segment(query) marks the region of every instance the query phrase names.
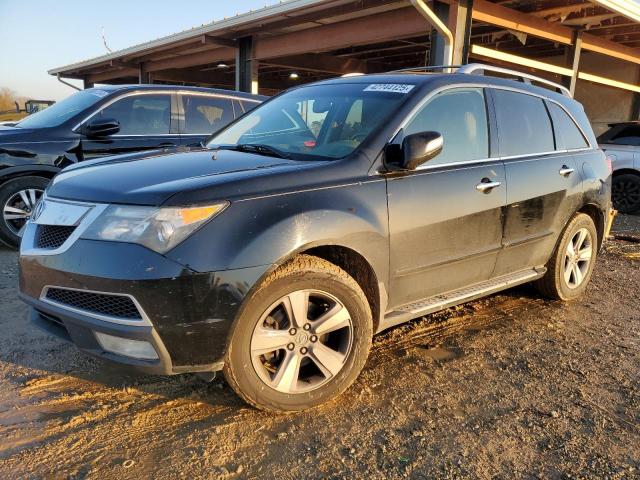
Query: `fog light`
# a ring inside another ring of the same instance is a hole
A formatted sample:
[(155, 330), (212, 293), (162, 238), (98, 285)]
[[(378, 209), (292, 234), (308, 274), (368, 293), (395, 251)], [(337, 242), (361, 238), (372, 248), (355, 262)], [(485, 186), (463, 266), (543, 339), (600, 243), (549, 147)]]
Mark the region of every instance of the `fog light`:
[(159, 358), (154, 348), (149, 342), (145, 341), (127, 339), (98, 332), (94, 332), (99, 343), (104, 350), (121, 355), (138, 359), (149, 360), (155, 360)]

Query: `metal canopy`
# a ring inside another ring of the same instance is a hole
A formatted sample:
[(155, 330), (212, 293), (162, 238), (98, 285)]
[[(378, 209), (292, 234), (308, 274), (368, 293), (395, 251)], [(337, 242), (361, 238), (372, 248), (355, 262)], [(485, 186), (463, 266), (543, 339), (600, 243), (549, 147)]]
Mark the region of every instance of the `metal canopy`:
[[(254, 61), (240, 78), (257, 78), (262, 92), (277, 91), (299, 83), (352, 72), (375, 72), (429, 64), (432, 28), (407, 0), (293, 0), (138, 45), (89, 60), (50, 70), (50, 74), (85, 80), (86, 84), (101, 83), (134, 83), (145, 81), (207, 85), (231, 88), (236, 84), (235, 66), (239, 54), (245, 63)], [(635, 2), (622, 0), (583, 1), (575, 0), (474, 0), (470, 38), (472, 56), (497, 63), (512, 63), (514, 58), (539, 59), (567, 56), (567, 49), (575, 43), (575, 29), (580, 30), (581, 50), (605, 55), (640, 65), (640, 8)], [(240, 51), (239, 46), (246, 37), (252, 38), (250, 57)], [(445, 0), (438, 3), (449, 5), (454, 13), (458, 0)], [(450, 15), (449, 27), (455, 29), (455, 15)], [(545, 70), (556, 77), (567, 73)], [(492, 55), (493, 51), (513, 57)], [(298, 75), (296, 79), (289, 78), (292, 71)], [(606, 72), (586, 72), (603, 76)]]

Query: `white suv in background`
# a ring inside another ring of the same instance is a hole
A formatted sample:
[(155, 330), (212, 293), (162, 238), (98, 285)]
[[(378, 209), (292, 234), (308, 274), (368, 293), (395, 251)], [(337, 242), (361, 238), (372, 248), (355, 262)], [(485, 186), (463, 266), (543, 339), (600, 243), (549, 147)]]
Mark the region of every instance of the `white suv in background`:
[(622, 213), (631, 213), (640, 211), (640, 122), (622, 122), (609, 124), (609, 129), (598, 138), (598, 143), (610, 158), (613, 167), (612, 200), (615, 208)]

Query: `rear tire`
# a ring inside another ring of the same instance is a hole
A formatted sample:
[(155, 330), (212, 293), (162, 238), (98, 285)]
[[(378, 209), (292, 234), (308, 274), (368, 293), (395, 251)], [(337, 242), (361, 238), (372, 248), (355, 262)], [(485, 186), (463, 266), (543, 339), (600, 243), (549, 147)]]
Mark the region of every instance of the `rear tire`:
[(625, 214), (632, 213), (640, 209), (640, 175), (628, 173), (613, 176), (612, 185), (612, 199), (614, 207), (620, 212)]
[(547, 265), (547, 271), (544, 277), (534, 283), (538, 289), (545, 297), (566, 301), (574, 299), (582, 295), (590, 280), (596, 260), (598, 240), (595, 224), (589, 215), (579, 213), (567, 225), (553, 254)]
[(250, 404), (260, 409), (277, 412), (291, 412), (315, 407), (338, 396), (354, 382), (365, 364), (371, 345), (373, 332), (372, 317), (368, 301), (358, 283), (342, 269), (322, 259), (307, 255), (299, 255), (274, 271), (261, 283), (243, 308), (232, 328), (225, 358), (224, 374), (227, 381), (240, 397)]
[(30, 217), (35, 205), (42, 195), (50, 180), (46, 178), (37, 176), (28, 176), (24, 177), (18, 177), (7, 181), (0, 186), (0, 207), (2, 210), (2, 216), (0, 219), (0, 240), (4, 243), (13, 248), (19, 247), (21, 239), (23, 226)]

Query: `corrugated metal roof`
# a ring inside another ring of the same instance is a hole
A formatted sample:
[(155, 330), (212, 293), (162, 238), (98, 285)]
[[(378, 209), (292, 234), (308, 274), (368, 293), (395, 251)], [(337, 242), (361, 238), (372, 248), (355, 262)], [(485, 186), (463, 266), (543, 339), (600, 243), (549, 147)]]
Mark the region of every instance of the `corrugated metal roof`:
[(271, 17), (284, 15), (295, 11), (324, 3), (331, 4), (339, 3), (325, 0), (285, 0), (277, 4), (237, 15), (177, 33), (139, 44), (107, 54), (49, 70), (48, 73), (54, 75), (111, 61), (125, 56), (143, 52), (150, 49), (171, 44), (185, 40), (192, 39), (204, 34), (220, 33), (227, 30), (241, 26), (247, 26), (257, 21), (263, 21)]
[[(312, 7), (325, 7), (347, 3), (351, 0), (284, 0), (277, 4), (269, 6), (220, 20), (184, 31), (139, 44), (117, 51), (108, 54), (49, 70), (48, 73), (53, 75), (67, 73), (84, 68), (98, 65), (127, 56), (142, 53), (148, 50), (169, 45), (183, 41), (196, 38), (201, 35), (208, 34), (221, 34), (239, 27), (246, 27), (263, 22), (275, 17), (285, 16), (306, 8), (305, 14)], [(593, 0), (594, 2), (635, 21), (640, 22), (640, 0)]]

